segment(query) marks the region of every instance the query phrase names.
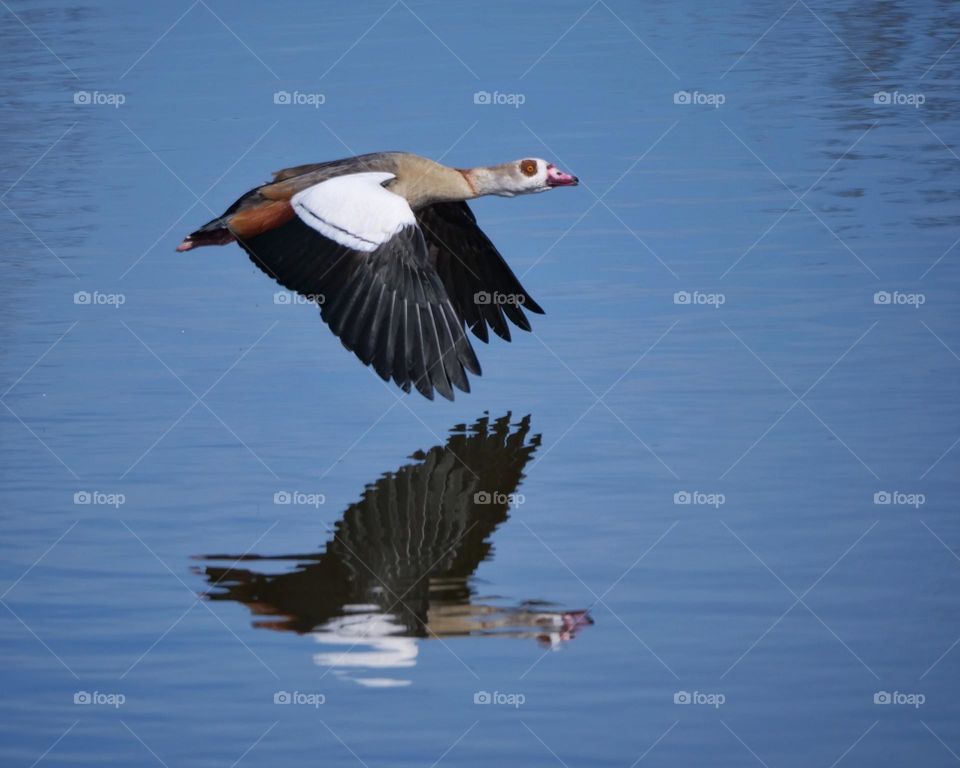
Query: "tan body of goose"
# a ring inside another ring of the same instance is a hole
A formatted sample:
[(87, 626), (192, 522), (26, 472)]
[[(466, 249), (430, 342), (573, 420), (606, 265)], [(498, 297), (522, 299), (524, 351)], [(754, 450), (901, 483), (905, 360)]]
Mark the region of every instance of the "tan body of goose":
[(411, 386), (432, 400), (434, 391), (453, 400), (453, 387), (469, 392), (468, 372), (480, 375), (480, 365), (464, 329), (486, 342), (489, 329), (509, 342), (509, 321), (525, 331), (531, 328), (523, 309), (542, 314), (543, 310), (526, 291), (479, 225), (465, 201), (485, 195), (514, 196), (577, 184), (577, 179), (542, 159), (530, 158), (489, 167), (454, 169), (413, 154), (389, 152), (294, 167), (275, 172), (273, 180), (242, 195), (226, 212), (186, 237), (177, 250), (237, 242), (257, 266), (283, 286), (317, 301), (322, 317), (346, 348), (383, 378), (410, 392)]

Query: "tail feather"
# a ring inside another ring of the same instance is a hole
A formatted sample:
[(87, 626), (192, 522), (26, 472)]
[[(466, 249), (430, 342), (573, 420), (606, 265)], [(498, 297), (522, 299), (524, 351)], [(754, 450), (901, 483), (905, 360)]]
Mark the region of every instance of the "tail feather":
[(224, 245), (235, 241), (235, 237), (224, 224), (223, 219), (218, 218), (209, 222), (197, 230), (188, 235), (177, 248), (177, 252), (184, 252), (196, 247), (219, 245)]

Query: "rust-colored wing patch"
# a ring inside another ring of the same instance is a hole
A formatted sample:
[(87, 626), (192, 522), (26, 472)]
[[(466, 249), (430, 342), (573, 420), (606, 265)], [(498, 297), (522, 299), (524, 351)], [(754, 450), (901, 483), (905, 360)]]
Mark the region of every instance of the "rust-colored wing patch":
[(229, 230), (239, 238), (248, 238), (258, 235), (285, 224), (294, 217), (294, 211), (288, 199), (267, 202), (238, 212), (229, 219)]

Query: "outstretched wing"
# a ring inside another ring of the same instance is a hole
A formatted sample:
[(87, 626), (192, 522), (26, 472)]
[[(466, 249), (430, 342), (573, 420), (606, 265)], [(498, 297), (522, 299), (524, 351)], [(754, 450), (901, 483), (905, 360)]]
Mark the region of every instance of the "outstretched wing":
[(521, 329), (529, 331), (531, 327), (523, 309), (542, 315), (543, 310), (526, 291), (496, 248), (479, 227), (471, 210), (465, 202), (446, 202), (426, 206), (415, 215), (427, 242), (430, 257), (460, 317), (479, 339), (488, 341), (488, 326), (499, 336), (509, 342), (511, 335), (505, 316)]
[(381, 186), (395, 176), (384, 172), (363, 172), (334, 177), (300, 191), (289, 200), (296, 215), (279, 226), (239, 241), (255, 264), (287, 288), (314, 299), (320, 306), (321, 316), (341, 342), (366, 365), (371, 365), (384, 380), (392, 379), (407, 392), (412, 386), (432, 400), (434, 389), (448, 399), (453, 399), (452, 385), (469, 392), (466, 370), (478, 375), (481, 369), (442, 281), (430, 259), (424, 237), (406, 200)]

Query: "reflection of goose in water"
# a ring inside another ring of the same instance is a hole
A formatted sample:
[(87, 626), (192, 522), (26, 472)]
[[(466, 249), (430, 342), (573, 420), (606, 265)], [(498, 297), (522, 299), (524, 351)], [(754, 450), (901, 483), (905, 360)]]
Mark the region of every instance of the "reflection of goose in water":
[[(411, 456), (415, 461), (367, 486), (360, 500), (346, 510), (324, 552), (271, 557), (212, 555), (201, 559), (231, 561), (231, 567), (206, 566), (202, 572), (214, 589), (206, 597), (244, 603), (258, 616), (271, 617), (254, 622), (256, 627), (313, 634), (319, 643), (346, 646), (346, 651), (316, 654), (317, 664), (339, 668), (396, 669), (415, 665), (419, 638), (464, 636), (527, 637), (556, 648), (591, 621), (584, 611), (559, 611), (539, 600), (504, 606), (500, 600), (477, 598), (470, 580), (479, 564), (491, 555), (491, 533), (506, 520), (526, 463), (540, 444), (540, 435), (529, 436), (530, 416), (511, 426), (509, 414), (491, 422), (486, 416), (471, 426), (454, 429), (446, 444)], [(271, 575), (249, 568), (251, 562), (296, 561), (294, 571)], [(387, 679), (359, 679), (366, 685), (404, 684), (409, 681)]]

